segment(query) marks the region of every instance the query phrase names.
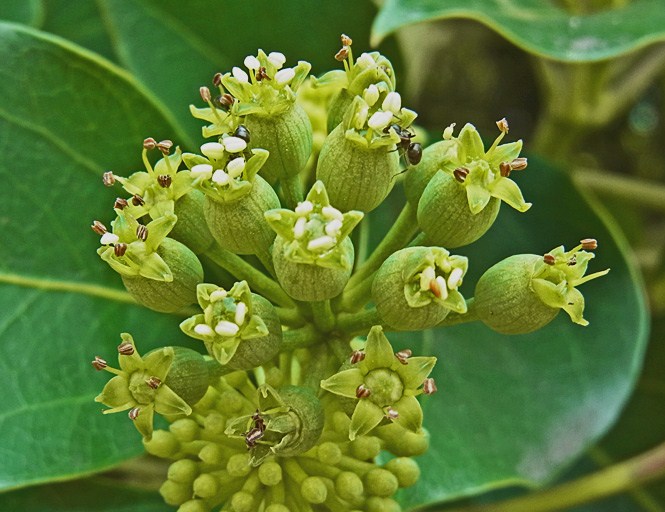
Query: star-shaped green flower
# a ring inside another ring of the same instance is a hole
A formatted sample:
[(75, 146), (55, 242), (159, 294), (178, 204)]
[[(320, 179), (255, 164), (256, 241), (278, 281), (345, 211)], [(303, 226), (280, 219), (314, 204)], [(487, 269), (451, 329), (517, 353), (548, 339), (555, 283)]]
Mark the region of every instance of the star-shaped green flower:
[(344, 370), (321, 382), (321, 387), (331, 393), (358, 400), (351, 419), (349, 434), (351, 440), (366, 434), (386, 419), (399, 424), (410, 431), (417, 432), (421, 429), (423, 417), (422, 410), (416, 396), (424, 392), (422, 387), (436, 362), (436, 357), (409, 357), (410, 351), (395, 352), (380, 326), (373, 326), (368, 336), (363, 359), (354, 364), (353, 368)]
[[(189, 171), (178, 171), (182, 161), (182, 153), (178, 147), (173, 154), (168, 155), (156, 162), (154, 169), (147, 156), (148, 150), (144, 147), (142, 157), (147, 172), (137, 172), (126, 178), (119, 176), (114, 176), (115, 180), (121, 183), (124, 189), (133, 196), (128, 202), (126, 209), (134, 218), (140, 218), (147, 214), (153, 219), (173, 214), (175, 202), (190, 191), (192, 187), (192, 180)], [(141, 200), (135, 199), (137, 195)]]
[(94, 400), (111, 408), (102, 412), (106, 414), (130, 410), (129, 415), (139, 432), (147, 439), (151, 438), (153, 430), (153, 418), (154, 412), (167, 416), (191, 414), (191, 407), (180, 397), (164, 384), (174, 359), (174, 350), (170, 347), (161, 348), (151, 352), (142, 358), (136, 349), (134, 341), (129, 333), (121, 333), (122, 343), (118, 346), (120, 370), (108, 366), (106, 362), (97, 356), (92, 364), (98, 371), (103, 369), (115, 375), (105, 386), (102, 392)]
[(521, 139), (515, 142), (499, 145), (508, 130), (507, 122), (502, 120), (497, 123), (501, 131), (489, 150), (485, 151), (481, 136), (471, 123), (464, 126), (457, 137), (452, 137), (452, 126), (444, 130), (444, 140), (451, 141), (451, 147), (448, 153), (449, 157), (442, 166), (442, 170), (453, 176), (465, 187), (469, 206), (472, 213), (476, 214), (483, 210), (494, 196), (521, 212), (525, 212), (531, 207), (531, 203), (526, 203), (517, 184), (508, 177), (513, 170), (520, 170), (526, 168), (526, 159), (518, 157), (522, 147)]
[(268, 328), (261, 317), (253, 313), (253, 301), (250, 289), (246, 281), (237, 282), (229, 291), (216, 285), (204, 283), (197, 286), (197, 299), (204, 313), (190, 317), (180, 324), (181, 330), (189, 336), (203, 341), (209, 353), (221, 364), (227, 364), (234, 355), (242, 341), (265, 336), (269, 334)]
[(173, 281), (173, 275), (168, 265), (156, 252), (162, 242), (175, 225), (177, 218), (173, 213), (158, 218), (145, 225), (141, 224), (129, 213), (121, 209), (116, 208), (117, 218), (111, 223), (113, 232), (109, 232), (102, 226), (96, 229), (93, 223), (93, 229), (102, 236), (99, 242), (103, 245), (97, 251), (100, 257), (105, 261), (116, 271), (124, 276), (141, 276), (159, 281), (168, 282)]
[(536, 267), (531, 281), (531, 285), (534, 291), (542, 301), (550, 307), (563, 309), (570, 317), (573, 322), (585, 326), (589, 324), (583, 317), (585, 302), (582, 293), (576, 288), (584, 283), (607, 274), (610, 269), (598, 272), (585, 276), (589, 262), (596, 254), (582, 250), (587, 243), (595, 245), (595, 241), (585, 241), (568, 252), (567, 253), (562, 245), (550, 251)]
[(346, 240), (349, 234), (365, 215), (359, 211), (341, 212), (331, 205), (323, 182), (317, 180), (304, 201), (300, 202), (294, 211), (283, 209), (268, 210), (264, 216), (274, 231), (286, 241), (283, 255), (289, 260), (298, 263), (310, 264), (328, 268), (339, 268), (350, 269), (353, 264), (349, 252), (342, 243)]

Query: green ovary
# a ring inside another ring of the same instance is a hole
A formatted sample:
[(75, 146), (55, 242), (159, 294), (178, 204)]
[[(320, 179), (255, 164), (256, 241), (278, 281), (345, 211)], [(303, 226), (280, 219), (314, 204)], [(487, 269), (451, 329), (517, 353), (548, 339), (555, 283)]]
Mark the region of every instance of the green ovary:
[(387, 369), (377, 369), (369, 372), (365, 378), (365, 385), (371, 392), (369, 398), (372, 402), (381, 407), (392, 405), (402, 398), (404, 387), (402, 381), (396, 373)]
[(129, 391), (138, 404), (149, 404), (155, 401), (155, 390), (146, 384), (146, 382), (150, 377), (147, 372), (137, 371), (130, 376), (129, 383)]

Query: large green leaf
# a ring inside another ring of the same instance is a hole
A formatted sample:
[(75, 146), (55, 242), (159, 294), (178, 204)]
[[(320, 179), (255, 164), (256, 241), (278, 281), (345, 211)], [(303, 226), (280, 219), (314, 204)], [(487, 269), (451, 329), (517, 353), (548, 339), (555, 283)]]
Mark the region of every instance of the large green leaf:
[(165, 505), (161, 497), (156, 493), (131, 489), (92, 479), (87, 479), (66, 483), (47, 485), (36, 488), (19, 490), (0, 495), (0, 509), (6, 511), (36, 512), (166, 512), (174, 508)]
[(571, 62), (593, 61), (613, 58), (651, 44), (665, 40), (665, 2), (661, 0), (634, 0), (619, 8), (586, 15), (571, 15), (553, 1), (527, 0), (386, 0), (373, 24), (372, 43), (377, 44), (395, 30), (416, 23), (451, 18), (464, 18), (476, 20), (494, 30), (524, 50), (548, 58)]
[(127, 416), (101, 417), (100, 406), (91, 401), (108, 377), (92, 371), (89, 362), (96, 353), (114, 362), (120, 331), (134, 332), (140, 348), (148, 349), (159, 340), (162, 344), (178, 332), (177, 319), (152, 313), (135, 305), (121, 289), (119, 279), (95, 254), (99, 238), (88, 228), (92, 219), (109, 222), (114, 193), (101, 184), (101, 174), (110, 167), (123, 174), (140, 164), (141, 141), (149, 134), (162, 139), (174, 133), (163, 111), (124, 73), (63, 41), (16, 25), (1, 23), (0, 28), (0, 61), (4, 62), (0, 84), (0, 138), (3, 142), (0, 177), (3, 184), (0, 223), (0, 383), (3, 397), (0, 403), (0, 490), (97, 471), (142, 452), (140, 440)]
[(647, 336), (648, 320), (639, 277), (627, 261), (620, 237), (605, 226), (564, 175), (533, 160), (528, 170), (516, 177), (526, 198), (535, 205), (524, 215), (504, 206), (497, 222), (486, 236), (471, 246), (452, 252), (469, 256), (470, 270), (462, 291), (467, 297), (471, 296), (478, 277), (492, 264), (512, 254), (525, 253), (543, 254), (559, 244), (574, 245), (579, 239), (591, 236), (599, 240), (600, 246), (590, 271), (612, 268), (607, 277), (586, 284), (581, 288), (587, 300), (586, 318), (592, 323), (586, 328), (573, 324), (563, 312), (547, 327), (530, 335), (506, 336), (497, 334), (480, 324), (470, 324), (431, 331), (418, 343), (414, 334), (394, 334), (390, 336), (396, 348), (409, 347), (417, 354), (433, 354), (440, 358), (434, 373), (440, 392), (423, 400), (426, 425), (431, 435), (431, 450), (419, 459), (423, 471), (420, 482), (400, 496), (406, 506), (421, 505), (512, 485), (537, 486), (550, 481), (602, 435), (612, 425), (627, 397), (639, 372)]
[(43, 6), (41, 0), (3, 0), (0, 4), (0, 20), (17, 22), (33, 26), (38, 26), (41, 22), (43, 18)]
[(298, 60), (306, 60), (312, 63), (314, 73), (320, 73), (340, 65), (332, 58), (340, 46), (339, 37), (344, 31), (354, 38), (354, 47), (368, 48), (369, 26), (376, 10), (369, 1), (305, 2), (298, 0), (288, 0), (276, 2), (195, 0), (184, 2), (177, 0), (116, 0), (102, 3), (107, 24), (113, 36), (121, 62), (162, 99), (191, 133), (200, 133), (201, 122), (191, 119), (187, 106), (192, 103), (203, 106), (198, 94), (199, 86), (210, 85), (214, 72), (230, 70), (232, 66), (241, 66), (245, 55), (255, 55), (258, 47), (268, 51), (281, 51), (287, 56), (287, 65), (293, 65)]

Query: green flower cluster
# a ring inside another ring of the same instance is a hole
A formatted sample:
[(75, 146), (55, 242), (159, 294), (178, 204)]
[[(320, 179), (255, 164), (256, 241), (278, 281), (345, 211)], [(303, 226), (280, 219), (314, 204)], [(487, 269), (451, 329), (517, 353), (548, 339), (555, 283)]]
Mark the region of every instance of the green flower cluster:
[[(477, 130), (467, 123), (456, 137), (452, 125), (444, 130), (443, 139), (423, 149), (412, 129), (417, 113), (403, 106), (390, 61), (376, 51), (354, 58), (351, 39), (344, 35), (336, 58), (345, 68), (309, 78), (310, 65), (302, 61), (288, 68), (284, 54), (259, 50), (240, 66), (212, 77), (214, 89), (200, 87), (204, 108), (190, 107), (193, 116), (206, 122), (198, 151), (184, 153), (170, 141), (144, 140), (142, 155), (144, 170), (124, 178), (107, 171), (102, 178), (106, 186), (121, 185), (125, 192), (115, 200), (111, 230), (97, 220), (91, 227), (100, 238), (99, 257), (120, 275), (127, 292), (139, 303), (155, 311), (181, 315), (180, 330), (191, 340), (187, 347), (163, 346), (141, 357), (130, 334), (123, 334), (118, 350), (119, 370), (97, 355), (92, 366), (115, 374), (95, 400), (109, 407), (104, 412), (127, 411), (150, 454), (173, 461), (160, 491), (166, 502), (184, 512), (219, 510), (279, 512), (325, 510), (398, 511), (397, 490), (417, 484), (419, 470), (414, 458), (429, 447), (419, 395), (432, 395), (438, 389), (432, 376), (437, 358), (419, 354), (417, 345), (396, 350), (389, 341), (390, 331), (416, 331), (476, 320), (503, 334), (518, 334), (542, 328), (563, 308), (574, 322), (585, 326), (583, 297), (578, 286), (608, 271), (585, 275), (597, 243), (589, 238), (567, 253), (562, 246), (544, 255), (516, 254), (498, 263), (477, 280), (474, 297), (465, 298), (462, 291), (470, 262), (449, 250), (473, 243), (492, 227), (503, 201), (522, 213), (530, 209), (511, 173), (526, 168), (521, 141), (501, 144), (509, 129), (505, 119), (496, 123), (501, 133), (487, 150)], [(370, 231), (367, 218), (402, 180), (408, 201), (380, 243), (367, 255)], [(169, 423), (168, 429), (153, 429), (155, 412)]]

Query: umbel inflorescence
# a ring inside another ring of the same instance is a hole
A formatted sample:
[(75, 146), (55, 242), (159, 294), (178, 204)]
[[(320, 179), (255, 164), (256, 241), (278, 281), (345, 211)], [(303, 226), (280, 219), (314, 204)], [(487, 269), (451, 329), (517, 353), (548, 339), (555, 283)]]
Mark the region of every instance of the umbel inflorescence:
[[(349, 37), (342, 35), (342, 49), (334, 56), (345, 68), (309, 78), (310, 65), (304, 61), (287, 68), (285, 55), (275, 52), (246, 57), (243, 66), (213, 76), (214, 93), (206, 86), (199, 90), (206, 107), (190, 107), (193, 116), (206, 122), (199, 152), (184, 153), (170, 141), (144, 140), (142, 154), (145, 170), (125, 178), (105, 172), (104, 185), (120, 184), (127, 193), (116, 200), (110, 229), (97, 220), (91, 227), (100, 237), (99, 256), (121, 275), (125, 288), (137, 302), (155, 311), (182, 315), (181, 331), (192, 339), (188, 347), (164, 346), (141, 356), (131, 335), (124, 332), (118, 350), (118, 370), (97, 355), (92, 366), (114, 374), (96, 400), (109, 407), (105, 412), (127, 411), (150, 454), (173, 461), (160, 491), (166, 502), (185, 512), (217, 510), (280, 512), (318, 510), (399, 511), (394, 493), (417, 482), (420, 473), (414, 458), (429, 447), (418, 396), (434, 394), (437, 385), (430, 376), (436, 358), (391, 345), (385, 332), (422, 330), (467, 321), (480, 321), (501, 334), (527, 333), (545, 326), (563, 309), (574, 322), (585, 326), (583, 298), (577, 286), (608, 271), (585, 275), (597, 243), (587, 238), (569, 252), (561, 246), (544, 255), (519, 254), (499, 262), (478, 280), (473, 298), (459, 292), (470, 262), (450, 250), (472, 243), (490, 229), (503, 202), (523, 213), (529, 209), (514, 178), (528, 165), (519, 142), (502, 143), (509, 129), (505, 119), (498, 122), (499, 135), (488, 149), (473, 125), (445, 128), (442, 139), (423, 149), (412, 129), (417, 113), (403, 106), (390, 60), (375, 51), (354, 58)], [(367, 258), (357, 257), (369, 231), (357, 229), (367, 214), (379, 206), (400, 179), (408, 201), (387, 235)], [(155, 412), (170, 422), (167, 430), (153, 429)]]

